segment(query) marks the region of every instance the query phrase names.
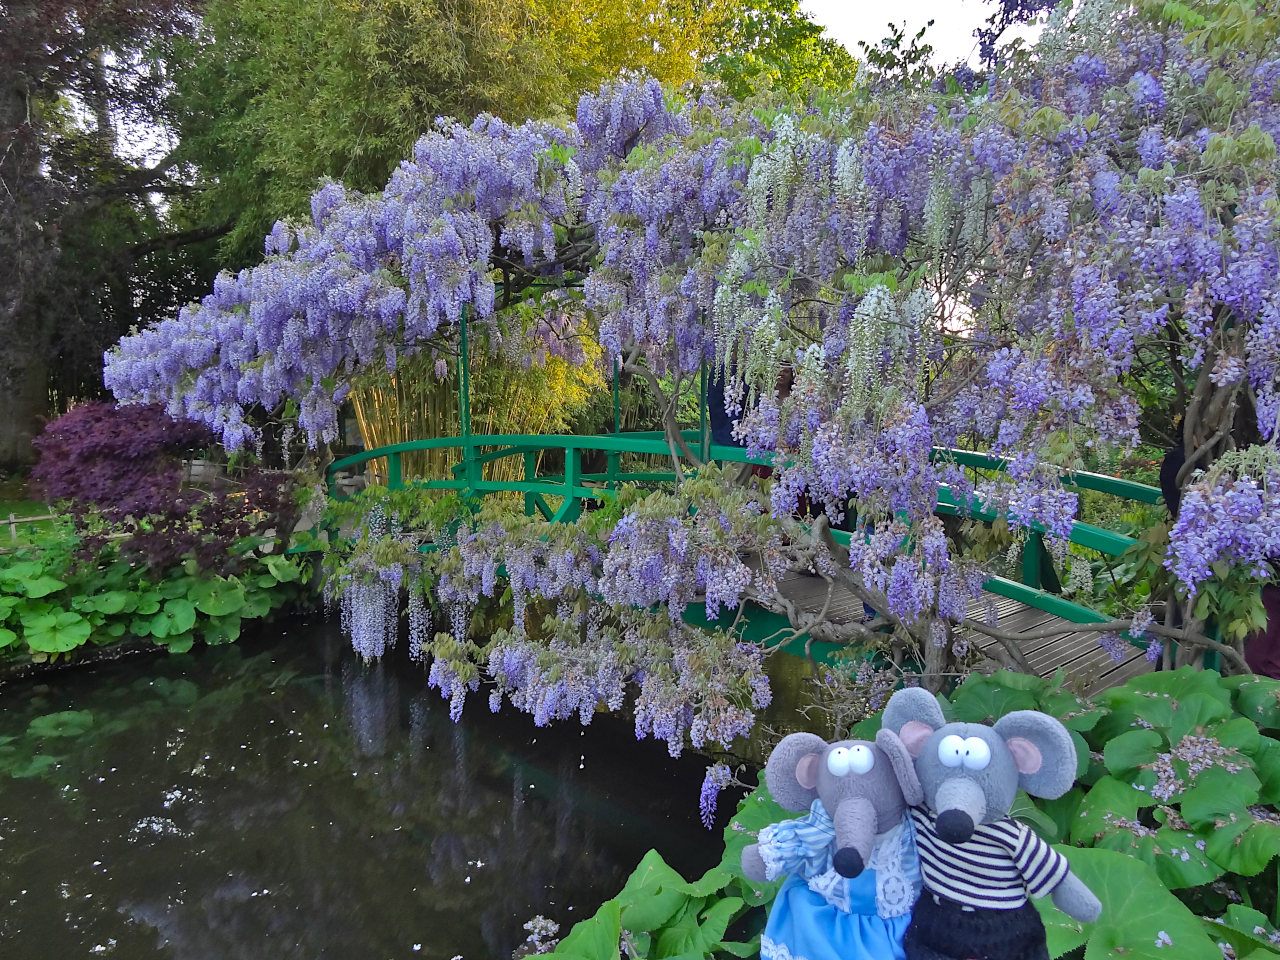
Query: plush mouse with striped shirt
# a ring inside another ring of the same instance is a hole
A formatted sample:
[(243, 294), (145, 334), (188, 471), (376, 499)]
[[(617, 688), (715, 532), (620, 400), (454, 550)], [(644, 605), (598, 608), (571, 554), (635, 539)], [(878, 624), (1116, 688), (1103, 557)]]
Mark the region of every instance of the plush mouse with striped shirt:
[(1033, 797), (1056, 798), (1069, 790), (1076, 777), (1076, 752), (1069, 733), (1058, 720), (1036, 711), (1016, 711), (1001, 718), (995, 725), (946, 722), (936, 698), (921, 688), (896, 691), (885, 708), (882, 733), (889, 748), (905, 748), (914, 761), (902, 785), (911, 807), (924, 891), (917, 901), (903, 942), (907, 960), (1049, 960), (1043, 923), (1030, 899), (1050, 894), (1057, 907), (1077, 920), (1091, 923), (1101, 912), (1099, 900), (1071, 870), (1066, 858), (1009, 813), (1020, 787)]

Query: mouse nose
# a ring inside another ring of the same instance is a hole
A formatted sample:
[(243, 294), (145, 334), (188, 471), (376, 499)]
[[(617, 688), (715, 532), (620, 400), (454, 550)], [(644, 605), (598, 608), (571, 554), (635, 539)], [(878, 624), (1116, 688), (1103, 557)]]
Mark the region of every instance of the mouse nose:
[(944, 810), (937, 818), (935, 827), (937, 835), (943, 840), (949, 843), (956, 844), (964, 843), (972, 837), (975, 827), (973, 820), (968, 814), (961, 810)]

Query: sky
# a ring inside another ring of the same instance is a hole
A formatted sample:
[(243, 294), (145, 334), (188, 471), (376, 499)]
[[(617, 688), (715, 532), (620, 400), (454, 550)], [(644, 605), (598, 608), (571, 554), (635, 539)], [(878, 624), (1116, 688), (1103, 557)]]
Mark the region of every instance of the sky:
[(995, 5), (984, 0), (857, 0), (801, 0), (801, 8), (818, 23), (826, 27), (830, 35), (845, 45), (854, 56), (859, 54), (858, 40), (876, 45), (887, 34), (886, 25), (891, 21), (898, 24), (906, 22), (908, 36), (912, 36), (931, 19), (936, 21), (924, 38), (935, 48), (934, 61), (939, 64), (951, 64), (967, 59), (976, 66), (976, 42), (972, 36), (974, 29), (984, 22)]

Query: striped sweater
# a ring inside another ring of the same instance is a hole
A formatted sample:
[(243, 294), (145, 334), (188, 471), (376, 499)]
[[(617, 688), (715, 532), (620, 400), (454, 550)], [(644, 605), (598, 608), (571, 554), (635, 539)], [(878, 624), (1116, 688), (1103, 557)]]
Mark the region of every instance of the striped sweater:
[(930, 892), (967, 906), (1010, 911), (1024, 905), (1030, 897), (1039, 898), (1055, 889), (1071, 869), (1067, 859), (1025, 825), (1010, 818), (977, 826), (971, 839), (961, 844), (952, 844), (940, 839), (934, 830), (934, 818), (921, 807), (913, 807), (909, 812), (914, 825), (924, 887)]

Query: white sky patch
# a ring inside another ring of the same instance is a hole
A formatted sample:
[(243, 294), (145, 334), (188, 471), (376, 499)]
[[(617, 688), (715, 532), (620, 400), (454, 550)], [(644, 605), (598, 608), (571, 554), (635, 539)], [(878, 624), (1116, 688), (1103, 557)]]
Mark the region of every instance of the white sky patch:
[[(933, 61), (941, 66), (964, 60), (977, 67), (977, 43), (973, 36), (974, 30), (984, 24), (996, 6), (988, 0), (894, 0), (888, 4), (869, 0), (801, 0), (801, 8), (856, 57), (860, 54), (859, 40), (875, 46), (886, 36), (888, 23), (905, 24), (908, 39), (933, 19), (934, 25), (926, 32), (925, 41), (934, 47)], [(1007, 31), (1002, 43), (1020, 35), (1030, 41), (1040, 34), (1039, 26)]]

